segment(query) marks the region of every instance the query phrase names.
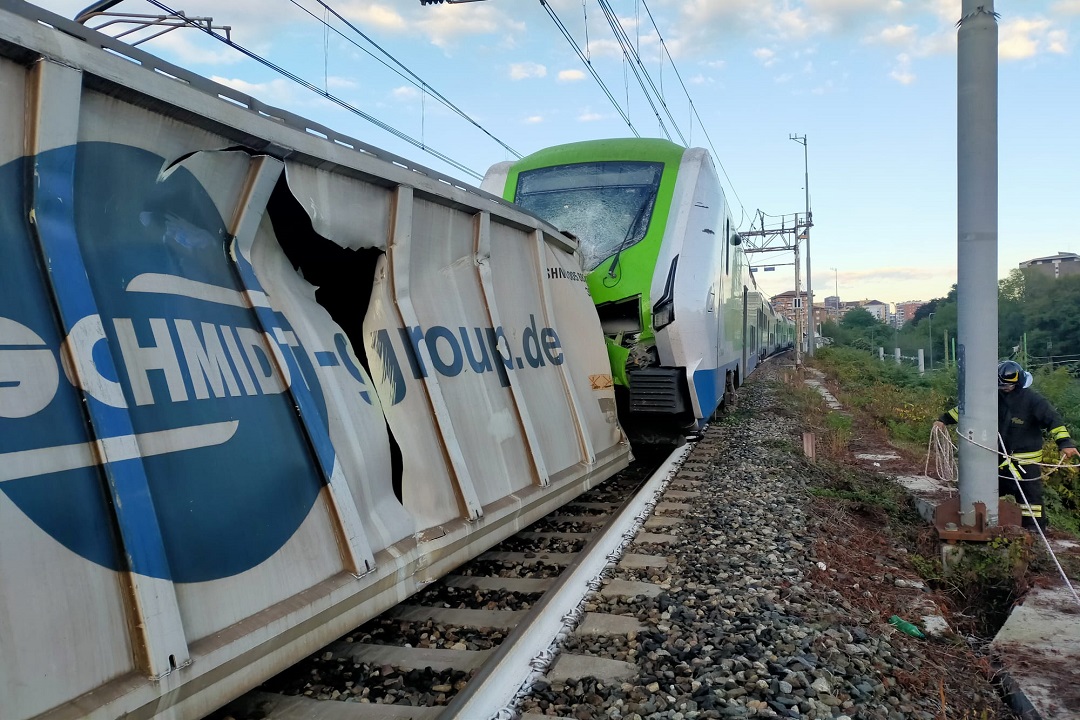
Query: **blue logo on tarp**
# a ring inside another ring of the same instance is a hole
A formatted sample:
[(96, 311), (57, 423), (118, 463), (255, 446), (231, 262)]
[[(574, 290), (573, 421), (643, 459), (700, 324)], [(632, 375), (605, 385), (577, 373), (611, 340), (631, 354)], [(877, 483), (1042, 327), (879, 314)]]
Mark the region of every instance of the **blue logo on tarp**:
[[(50, 286), (27, 222), (26, 158), (0, 166), (0, 388), (0, 489), (34, 522), (57, 541), (87, 559), (114, 569), (128, 568), (116, 536), (112, 496), (101, 463), (142, 462), (169, 567), (131, 567), (134, 572), (188, 583), (235, 575), (258, 565), (283, 546), (305, 519), (324, 481), (288, 390), (301, 382), (311, 394), (325, 432), (326, 412), (313, 363), (352, 366), (341, 337), (335, 349), (310, 358), (280, 312), (271, 326), (250, 307), (262, 289), (244, 285), (228, 253), (230, 239), (214, 203), (197, 180), (182, 167), (160, 177), (163, 159), (140, 149), (104, 143), (86, 143), (50, 152), (52, 168), (71, 167), (75, 185), (75, 235), (95, 301), (85, 314), (58, 327)], [(124, 437), (94, 437), (79, 387), (100, 414), (127, 413), (134, 435)], [(63, 268), (49, 267), (54, 279)]]

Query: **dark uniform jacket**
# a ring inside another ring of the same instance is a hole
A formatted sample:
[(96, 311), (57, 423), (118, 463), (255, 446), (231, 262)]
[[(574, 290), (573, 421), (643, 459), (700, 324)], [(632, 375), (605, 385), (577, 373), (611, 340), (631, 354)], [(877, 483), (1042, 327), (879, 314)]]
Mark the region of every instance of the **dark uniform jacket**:
[[(1046, 399), (1032, 389), (1018, 388), (1008, 393), (998, 392), (998, 431), (1009, 454), (1015, 457), (1020, 464), (1039, 462), (1042, 458), (1043, 432), (1048, 430), (1060, 449), (1076, 446), (1057, 411)], [(947, 424), (958, 423), (958, 409), (954, 408), (940, 416), (939, 420)]]

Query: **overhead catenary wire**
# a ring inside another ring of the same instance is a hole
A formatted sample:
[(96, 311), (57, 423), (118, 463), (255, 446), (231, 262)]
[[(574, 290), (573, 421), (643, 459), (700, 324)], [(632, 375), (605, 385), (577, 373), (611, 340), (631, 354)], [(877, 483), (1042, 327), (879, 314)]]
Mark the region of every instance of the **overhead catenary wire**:
[(640, 134), (631, 121), (629, 116), (618, 103), (611, 91), (592, 65), (590, 58), (585, 54), (568, 29), (551, 6), (546, 0), (540, 0), (541, 5), (590, 73), (599, 85), (613, 106), (636, 137), (641, 138)]
[[(656, 96), (684, 145), (688, 146), (687, 141), (664, 100), (663, 92), (656, 87), (640, 59), (640, 55), (617, 19), (607, 0), (598, 1), (623, 51), (624, 61), (630, 63), (665, 135), (671, 139), (651, 97)], [(670, 61), (681, 87), (689, 102), (691, 113), (701, 126), (713, 156), (739, 206), (740, 214), (739, 223), (740, 227), (748, 216), (743, 203), (726, 168), (720, 159), (714, 143), (705, 128), (699, 112), (657, 26), (656, 21), (644, 0), (639, 0), (645, 8), (664, 52)], [(622, 108), (591, 62), (591, 58), (579, 45), (547, 0), (539, 0), (542, 6), (621, 116), (636, 137), (641, 137), (631, 121), (627, 111)], [(588, 39), (588, 17), (583, 0), (586, 39)], [(653, 90), (652, 94), (643, 86), (646, 80)], [(643, 77), (638, 74), (637, 67), (641, 67)], [(691, 119), (691, 138), (693, 124)]]
[(151, 4), (179, 19), (183, 19), (190, 26), (198, 29), (259, 63), (354, 114), (359, 116), (383, 130), (418, 148), (477, 180), (481, 180), (483, 175), (390, 125), (361, 110), (353, 105), (248, 49), (210, 29), (188, 19), (159, 0), (146, 0)]
[(646, 0), (640, 0), (657, 35), (661, 47), (671, 63), (672, 68), (689, 103), (693, 116), (697, 119), (711, 151), (740, 206), (740, 225), (747, 216), (743, 203), (736, 190), (733, 182), (722, 162), (695, 104), (684, 80), (678, 69), (647, 3)]
[(597, 0), (627, 62), (634, 74), (666, 138), (671, 141), (671, 137), (657, 107), (656, 102), (660, 104), (684, 146), (687, 144), (685, 137), (679, 128), (676, 121), (664, 100), (662, 91), (658, 89), (644, 65), (637, 50), (619, 21), (617, 16), (607, 0)]
[(450, 110), (475, 127), (518, 159), (522, 155), (493, 134), (400, 61), (391, 53), (382, 47), (350, 21), (343, 16), (324, 0), (315, 0), (326, 12), (331, 14), (388, 59), (389, 63), (383, 60), (366, 48), (353, 40), (295, 0), (288, 0), (294, 5), (302, 10), (350, 43), (425, 93), (434, 97)]

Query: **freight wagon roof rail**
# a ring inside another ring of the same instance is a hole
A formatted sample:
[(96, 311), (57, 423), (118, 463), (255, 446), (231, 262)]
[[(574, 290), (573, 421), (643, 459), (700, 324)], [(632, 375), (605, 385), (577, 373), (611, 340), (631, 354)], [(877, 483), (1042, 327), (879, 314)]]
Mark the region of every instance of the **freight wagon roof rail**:
[[(136, 65), (249, 111), (253, 114), (353, 151), (393, 164), (403, 169), (504, 205), (506, 201), (460, 180), (336, 131), (326, 126), (288, 111), (269, 105), (233, 88), (218, 83), (159, 58), (127, 43), (71, 20), (21, 0), (0, 0), (0, 9), (13, 13), (81, 40), (88, 45), (129, 61)], [(259, 150), (278, 157), (284, 157), (291, 152), (291, 148), (276, 147), (268, 142)], [(106, 2), (93, 5), (80, 12), (80, 18), (109, 6)], [(0, 51), (14, 49), (3, 47), (6, 43), (0, 38)], [(244, 141), (251, 143), (257, 139), (245, 135)]]

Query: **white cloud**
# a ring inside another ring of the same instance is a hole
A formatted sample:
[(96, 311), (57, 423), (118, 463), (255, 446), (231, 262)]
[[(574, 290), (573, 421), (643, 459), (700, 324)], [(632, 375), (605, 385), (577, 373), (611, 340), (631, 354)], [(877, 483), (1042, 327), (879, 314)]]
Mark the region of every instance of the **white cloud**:
[(534, 62), (524, 62), (510, 64), (509, 75), (512, 80), (521, 80), (531, 78), (544, 78), (547, 74), (547, 70), (545, 66)]
[(428, 6), (424, 8), (419, 20), (414, 20), (409, 29), (418, 28), (428, 36), (432, 43), (441, 48), (447, 49), (453, 47), (463, 38), (479, 35), (492, 35), (501, 36), (507, 33), (523, 33), (526, 29), (525, 24), (514, 20), (493, 3), (468, 3), (464, 4)]
[(587, 52), (589, 58), (619, 58), (623, 57), (623, 53), (621, 45), (615, 39), (597, 39), (591, 37), (587, 49), (582, 43), (582, 49)]
[(889, 75), (895, 81), (903, 85), (909, 85), (915, 82), (916, 76), (913, 72), (911, 66), (911, 57), (906, 54), (901, 54), (896, 57), (895, 64)]
[(577, 70), (563, 70), (558, 73), (557, 78), (559, 82), (574, 82), (586, 79), (586, 75), (583, 71)]
[(928, 10), (938, 18), (943, 23), (954, 25), (960, 18), (962, 9), (961, 4), (955, 0), (925, 0), (925, 4)]
[(778, 84), (784, 84), (789, 82), (793, 79), (793, 75), (789, 73), (784, 73), (774, 78), (774, 82)]
[(918, 57), (926, 57), (945, 54), (950, 55), (955, 53), (956, 49), (957, 38), (955, 30), (950, 28), (948, 31), (937, 32), (919, 39), (916, 45), (913, 49), (913, 54)]
[[(515, 47), (514, 34), (524, 33), (526, 25), (493, 4), (472, 3), (457, 5), (442, 5), (419, 7), (417, 3), (407, 3), (400, 0), (349, 0), (338, 6), (340, 14), (362, 27), (401, 35), (420, 32), (433, 44), (445, 50), (453, 48), (464, 38), (479, 36), (494, 36), (496, 44), (506, 48)], [(407, 11), (399, 9), (409, 7)]]
[(1051, 5), (1050, 12), (1054, 14), (1073, 15), (1080, 15), (1080, 0), (1060, 0)]
[(360, 86), (356, 81), (348, 78), (336, 76), (330, 76), (326, 79), (326, 83), (329, 88), (336, 89), (354, 89)]
[(239, 52), (212, 39), (196, 31), (176, 30), (140, 46), (156, 55), (171, 54), (178, 64), (183, 66), (198, 65), (225, 65), (237, 63), (243, 60), (245, 56)]
[(601, 114), (589, 111), (585, 111), (577, 117), (578, 121), (583, 122), (592, 122), (599, 121), (605, 119), (605, 116)]
[(1060, 30), (1050, 31), (1047, 35), (1047, 47), (1048, 51), (1057, 54), (1068, 54), (1068, 36), (1066, 31)]
[(918, 28), (913, 25), (898, 24), (882, 29), (876, 34), (865, 38), (864, 42), (871, 44), (876, 44), (909, 46), (915, 42)]
[(420, 97), (420, 92), (416, 87), (409, 85), (395, 87), (391, 92), (391, 94), (395, 99), (400, 100), (409, 101), (414, 100)]
[(772, 49), (762, 47), (755, 49), (752, 53), (753, 56), (761, 62), (766, 67), (770, 67), (775, 64), (776, 60), (775, 53)]
[(544, 120), (543, 116), (539, 115), (533, 115), (525, 118), (524, 122), (527, 124), (538, 124), (543, 122)]
[(999, 57), (1003, 60), (1015, 60), (1026, 59), (1045, 52), (1064, 53), (1066, 50), (1067, 34), (1064, 30), (1054, 30), (1052, 21), (1042, 18), (1036, 19), (1016, 18), (1001, 23), (999, 30)]
[(408, 24), (405, 18), (392, 7), (374, 2), (351, 2), (341, 5), (339, 10), (340, 14), (350, 20), (362, 25), (386, 31), (399, 32), (407, 29)]

